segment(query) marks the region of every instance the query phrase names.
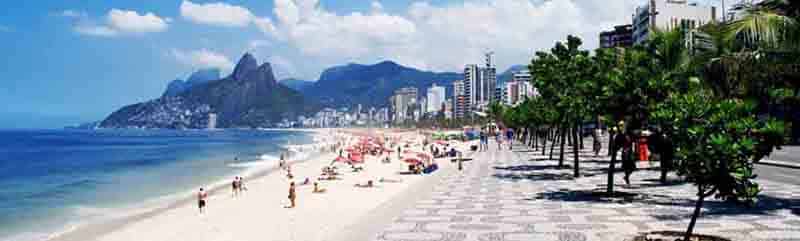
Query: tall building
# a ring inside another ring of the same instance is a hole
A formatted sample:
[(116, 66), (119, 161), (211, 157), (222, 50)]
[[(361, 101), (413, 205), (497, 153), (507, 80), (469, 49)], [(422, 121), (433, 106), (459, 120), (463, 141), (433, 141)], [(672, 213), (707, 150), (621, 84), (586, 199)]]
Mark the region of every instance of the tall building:
[(481, 110), (485, 110), (489, 103), (497, 98), (496, 81), (496, 69), (491, 61), (491, 53), (486, 54), (486, 67), (479, 67), (478, 65), (472, 64), (466, 66), (464, 72), (464, 78), (465, 94), (468, 98), (466, 111)]
[(448, 98), (444, 103), (444, 117), (447, 119), (452, 119), (453, 117), (454, 110), (453, 99)]
[(523, 70), (513, 73), (512, 80), (506, 83), (505, 88), (505, 93), (503, 94), (504, 100), (503, 98), (504, 103), (508, 105), (515, 106), (521, 103), (534, 95), (533, 85), (531, 84), (532, 76), (529, 70)]
[(633, 27), (631, 24), (615, 26), (614, 30), (601, 32), (599, 37), (600, 43), (599, 47), (603, 48), (624, 47), (629, 47), (633, 45)]
[(637, 7), (633, 17), (633, 40), (634, 44), (639, 44), (643, 42), (647, 39), (652, 28), (658, 28), (662, 30), (667, 31), (677, 28), (680, 28), (688, 31), (694, 29), (717, 19), (716, 8), (712, 6), (702, 6), (695, 3), (690, 3), (686, 0), (649, 0), (647, 4), (642, 6)]
[(430, 113), (432, 112), (436, 113), (442, 111), (442, 105), (444, 102), (446, 97), (445, 94), (445, 88), (441, 86), (436, 86), (438, 85), (434, 84), (428, 89), (427, 94), (427, 108), (426, 112)]
[(402, 122), (407, 120), (411, 120), (415, 118), (415, 107), (417, 104), (418, 90), (414, 87), (407, 87), (396, 90), (392, 102), (395, 115), (395, 122)]
[(212, 129), (216, 129), (217, 123), (217, 114), (213, 113), (209, 113), (208, 116), (208, 117), (207, 129), (214, 130)]
[(457, 80), (453, 82), (454, 88), (454, 94), (452, 99), (453, 103), (452, 102), (453, 108), (453, 117), (457, 119), (464, 118), (468, 108), (469, 108), (468, 102), (470, 97), (467, 94), (465, 84), (466, 81), (462, 80)]
[(510, 82), (506, 82), (506, 84), (504, 96), (504, 102), (506, 105), (513, 106), (519, 101), (519, 94), (520, 90), (519, 86), (519, 82), (515, 81), (508, 81)]

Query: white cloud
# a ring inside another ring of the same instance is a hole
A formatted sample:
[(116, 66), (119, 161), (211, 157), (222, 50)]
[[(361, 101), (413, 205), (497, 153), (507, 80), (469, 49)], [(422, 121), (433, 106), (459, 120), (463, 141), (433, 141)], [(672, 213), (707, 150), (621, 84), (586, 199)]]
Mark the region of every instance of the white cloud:
[(261, 31), (267, 33), (273, 33), (275, 28), (270, 19), (257, 17), (248, 9), (243, 7), (220, 2), (203, 4), (197, 4), (187, 0), (183, 0), (180, 6), (180, 12), (182, 17), (191, 22), (201, 24), (226, 27), (245, 27), (253, 24)]
[(107, 22), (110, 27), (122, 32), (138, 33), (159, 32), (165, 31), (168, 27), (167, 20), (161, 18), (152, 13), (148, 13), (141, 15), (134, 11), (129, 11), (116, 9), (112, 9), (107, 16)]
[(272, 43), (271, 42), (267, 40), (260, 39), (258, 40), (252, 40), (248, 42), (248, 50), (250, 51), (263, 47), (271, 46)]
[(274, 12), (279, 21), (278, 30), (283, 37), (290, 43), (294, 44), (304, 54), (319, 56), (357, 56), (366, 55), (406, 45), (411, 42), (416, 34), (416, 25), (405, 18), (376, 11), (367, 14), (356, 12), (345, 15), (338, 15), (321, 8), (316, 0), (276, 0)]
[(76, 32), (80, 34), (99, 37), (113, 37), (118, 35), (119, 33), (118, 31), (109, 27), (100, 25), (79, 24), (73, 27), (73, 29)]
[(74, 31), (80, 34), (99, 37), (112, 37), (129, 34), (142, 34), (147, 33), (162, 32), (168, 30), (170, 19), (160, 17), (150, 12), (142, 14), (137, 13), (136, 11), (116, 9), (111, 9), (106, 15), (103, 20), (99, 22), (90, 18), (89, 15), (83, 12), (72, 10), (65, 10), (57, 15), (63, 17), (76, 19), (73, 28)]
[(602, 30), (611, 28), (615, 25), (630, 23), (631, 13), (640, 0), (589, 1), (583, 0), (499, 0), (489, 1), (475, 0), (443, 5), (433, 5), (423, 1), (412, 3), (404, 13), (387, 13), (379, 1), (361, 1), (368, 5), (370, 12), (335, 13), (320, 6), (318, 0), (274, 0), (275, 30), (279, 40), (299, 50), (306, 57), (314, 57), (328, 61), (342, 63), (347, 61), (372, 62), (378, 59), (391, 59), (406, 65), (440, 71), (458, 71), (467, 63), (483, 63), (483, 53), (489, 50), (496, 52), (495, 60), (499, 67), (527, 63), (534, 51), (548, 49), (571, 34), (583, 37), (585, 48), (595, 48), (598, 44), (597, 35)]
[(224, 71), (229, 71), (233, 69), (234, 63), (229, 58), (222, 54), (206, 49), (187, 51), (176, 49), (172, 49), (168, 54), (180, 63), (195, 68), (218, 68)]
[(297, 77), (298, 73), (297, 74), (297, 69), (293, 63), (288, 59), (279, 55), (275, 55), (268, 58), (267, 62), (271, 63), (271, 67), (272, 66), (277, 79), (283, 79), (293, 77)]

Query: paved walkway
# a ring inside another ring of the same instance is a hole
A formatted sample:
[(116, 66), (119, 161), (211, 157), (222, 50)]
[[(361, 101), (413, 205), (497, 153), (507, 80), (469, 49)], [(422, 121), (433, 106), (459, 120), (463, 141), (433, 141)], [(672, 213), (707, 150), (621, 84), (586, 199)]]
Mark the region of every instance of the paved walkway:
[[(584, 177), (572, 179), (572, 168), (557, 169), (557, 162), (522, 147), (515, 147), (514, 151), (491, 150), (474, 154), (475, 161), (469, 162), (464, 171), (448, 174), (428, 197), (418, 200), (412, 209), (406, 210), (374, 238), (380, 241), (452, 241), (471, 240), (492, 241), (515, 240), (630, 240), (636, 233), (660, 230), (685, 231), (694, 206), (694, 188), (691, 184), (675, 183), (664, 185), (658, 183), (658, 172), (653, 170), (640, 170), (633, 174), (631, 186), (617, 185), (615, 190), (636, 194), (628, 198), (607, 199), (592, 195), (593, 191), (605, 191), (607, 159), (584, 156), (581, 166)], [(797, 186), (761, 180), (762, 196), (757, 208), (749, 209), (711, 199), (706, 202), (703, 214), (696, 227), (696, 233), (717, 235), (736, 240), (800, 240), (800, 191)], [(623, 183), (620, 172), (614, 182)]]

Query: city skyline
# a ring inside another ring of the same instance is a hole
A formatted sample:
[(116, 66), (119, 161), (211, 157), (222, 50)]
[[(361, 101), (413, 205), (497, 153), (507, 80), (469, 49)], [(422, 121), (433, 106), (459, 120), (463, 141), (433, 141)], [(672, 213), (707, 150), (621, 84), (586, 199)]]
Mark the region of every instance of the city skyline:
[[(159, 1), (147, 3), (128, 0), (74, 3), (49, 2), (45, 3), (15, 2), (7, 9), (15, 9), (0, 18), (0, 34), (5, 55), (0, 70), (6, 79), (0, 89), (0, 101), (11, 103), (2, 114), (0, 126), (7, 127), (12, 123), (24, 127), (51, 127), (101, 119), (118, 107), (158, 97), (170, 80), (186, 77), (195, 70), (211, 67), (223, 68), (223, 76), (230, 72), (234, 61), (247, 51), (272, 63), (279, 79), (290, 77), (314, 81), (324, 68), (351, 63), (376, 63), (386, 59), (424, 70), (460, 72), (465, 64), (480, 62), (486, 49), (495, 51), (498, 69), (504, 69), (514, 64), (527, 63), (533, 51), (549, 48), (548, 44), (566, 34), (576, 34), (586, 39), (590, 48), (596, 47), (596, 33), (611, 25), (630, 22), (630, 13), (642, 0), (625, 0), (609, 2), (515, 0), (489, 1), (325, 1), (307, 0), (241, 1)], [(344, 41), (323, 41), (327, 39), (336, 39)]]

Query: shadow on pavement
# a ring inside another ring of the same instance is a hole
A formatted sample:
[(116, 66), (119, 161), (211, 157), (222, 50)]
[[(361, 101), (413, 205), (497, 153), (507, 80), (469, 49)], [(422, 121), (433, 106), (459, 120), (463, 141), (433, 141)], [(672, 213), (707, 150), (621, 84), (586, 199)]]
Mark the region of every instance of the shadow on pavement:
[[(650, 211), (649, 215), (658, 220), (681, 220), (691, 218), (691, 211), (695, 205), (695, 199), (677, 198), (662, 194), (655, 194), (635, 192), (616, 191), (614, 196), (608, 196), (604, 189), (599, 188), (592, 190), (576, 190), (560, 189), (556, 191), (542, 192), (527, 200), (546, 200), (564, 202), (595, 202), (599, 203), (644, 204)], [(711, 218), (742, 215), (771, 216), (779, 217), (774, 211), (789, 209), (794, 215), (800, 215), (800, 199), (787, 199), (764, 195), (759, 195), (759, 202), (754, 206), (750, 207), (732, 201), (728, 201), (711, 198), (707, 198), (704, 204), (704, 210), (702, 214), (703, 218)]]
[(536, 174), (520, 174), (513, 173), (509, 174), (493, 174), (492, 176), (496, 178), (501, 179), (515, 181), (527, 180), (534, 181), (546, 181), (569, 180), (574, 180), (573, 176), (569, 174), (540, 173)]
[(520, 165), (516, 166), (496, 166), (492, 168), (496, 170), (513, 171), (530, 171), (551, 170), (558, 170), (562, 169), (573, 168), (569, 165), (565, 165), (562, 167), (557, 166), (559, 165)]

